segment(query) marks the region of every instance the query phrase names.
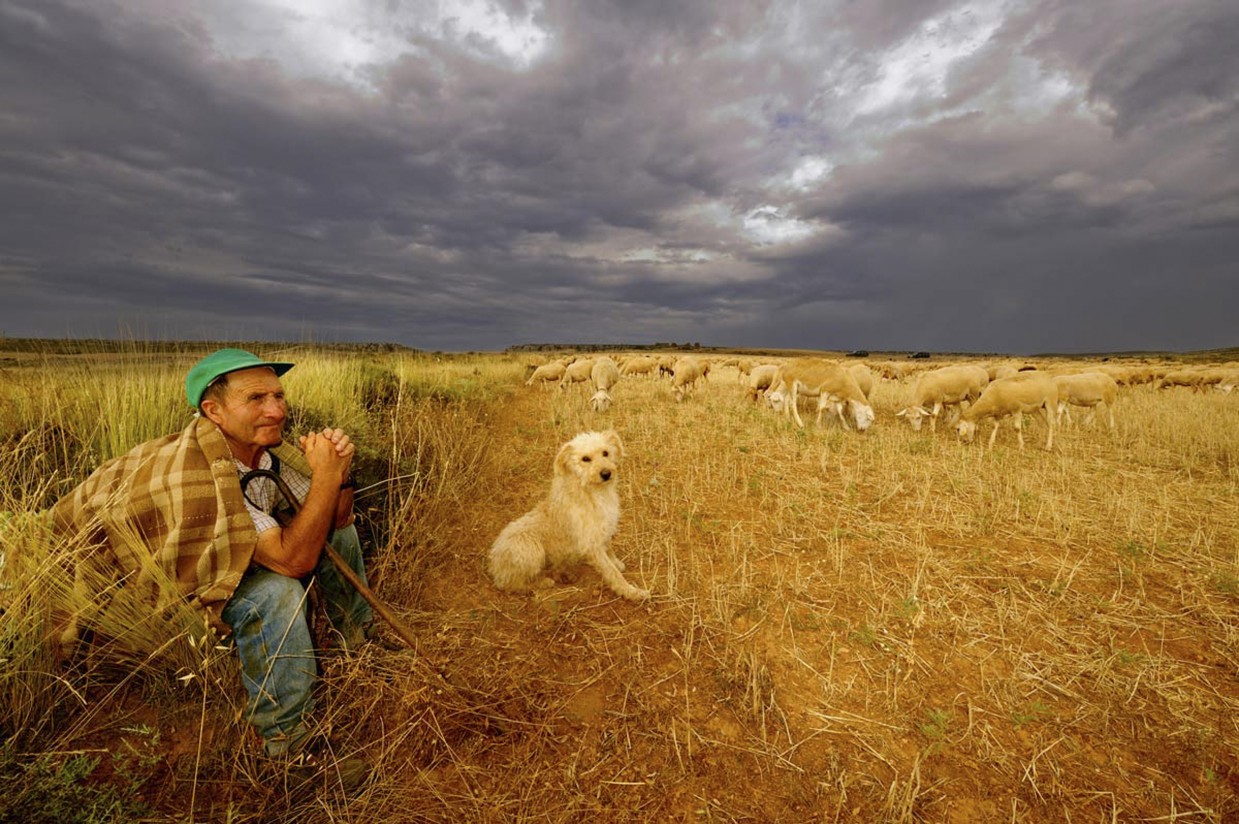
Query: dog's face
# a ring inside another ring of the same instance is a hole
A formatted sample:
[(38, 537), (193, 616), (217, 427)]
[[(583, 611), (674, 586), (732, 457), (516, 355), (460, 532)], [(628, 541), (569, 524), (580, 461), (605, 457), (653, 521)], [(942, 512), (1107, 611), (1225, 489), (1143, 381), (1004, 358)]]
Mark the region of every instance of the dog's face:
[(579, 434), (562, 446), (555, 460), (555, 472), (559, 475), (576, 477), (583, 486), (594, 485), (605, 485), (615, 480), (617, 476), (618, 464), (623, 452), (622, 440), (614, 430), (602, 432), (587, 432)]

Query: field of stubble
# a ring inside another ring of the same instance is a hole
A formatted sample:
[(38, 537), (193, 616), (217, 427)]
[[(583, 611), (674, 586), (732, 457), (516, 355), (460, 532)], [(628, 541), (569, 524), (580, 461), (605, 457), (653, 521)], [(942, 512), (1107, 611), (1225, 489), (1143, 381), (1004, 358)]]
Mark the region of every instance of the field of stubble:
[[(185, 424), (176, 384), (195, 355), (142, 357), (143, 365), (10, 365), (1, 372), (6, 520), (0, 708), (5, 787), (0, 820), (293, 821), (1229, 821), (1239, 817), (1239, 395), (1137, 384), (1120, 389), (1114, 432), (1101, 421), (1061, 428), (1047, 453), (1040, 422), (1029, 420), (1024, 451), (1005, 425), (993, 450), (959, 443), (950, 426), (915, 433), (894, 415), (911, 396), (911, 380), (878, 379), (871, 394), (878, 421), (863, 437), (832, 422), (803, 429), (746, 398), (736, 368), (717, 357), (707, 382), (678, 403), (666, 378), (624, 378), (609, 412), (590, 411), (586, 387), (525, 387), (528, 366), (516, 355), (424, 356), (304, 351), (284, 382), (296, 407), (292, 429), (338, 422), (363, 444), (358, 470), (373, 584), (420, 636), (417, 654), (371, 648), (352, 658), (326, 659), (319, 722), (341, 750), (371, 759), (376, 777), (361, 794), (289, 800), (270, 779), (240, 713), (244, 699), (230, 650), (204, 641), (189, 616), (120, 615), (68, 663), (50, 660), (39, 641), (49, 606), (74, 597), (49, 561), (77, 550), (42, 538), (34, 516), (104, 458)], [(590, 569), (537, 596), (501, 595), (488, 584), (481, 559), (496, 533), (545, 493), (556, 448), (579, 430), (611, 428), (624, 438), (620, 526), (614, 544), (631, 580), (655, 593), (642, 605), (616, 599)]]

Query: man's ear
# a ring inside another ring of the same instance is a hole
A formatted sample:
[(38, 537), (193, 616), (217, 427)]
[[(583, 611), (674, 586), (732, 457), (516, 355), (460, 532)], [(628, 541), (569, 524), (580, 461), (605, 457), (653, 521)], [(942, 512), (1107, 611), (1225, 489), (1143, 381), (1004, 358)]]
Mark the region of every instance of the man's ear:
[(204, 399), (201, 404), (200, 408), (202, 415), (218, 425), (221, 419), (219, 403), (212, 399)]

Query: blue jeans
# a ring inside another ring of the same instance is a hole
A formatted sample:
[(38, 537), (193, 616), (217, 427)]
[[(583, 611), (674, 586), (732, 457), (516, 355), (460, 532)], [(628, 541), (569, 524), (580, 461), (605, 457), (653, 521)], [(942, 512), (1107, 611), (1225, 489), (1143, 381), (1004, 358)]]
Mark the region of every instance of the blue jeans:
[[(242, 669), (242, 680), (249, 696), (246, 715), (263, 738), (268, 755), (279, 755), (300, 744), (307, 734), (306, 719), (314, 708), (313, 689), (317, 676), (317, 660), (306, 616), (306, 589), (300, 580), (252, 565), (222, 611), (222, 620), (232, 628)], [(337, 571), (324, 551), (315, 573), (325, 602), (327, 615), (347, 647), (360, 643), (373, 617), (369, 604)], [(335, 531), (330, 543), (364, 582), (366, 578), (358, 532), (352, 525)]]

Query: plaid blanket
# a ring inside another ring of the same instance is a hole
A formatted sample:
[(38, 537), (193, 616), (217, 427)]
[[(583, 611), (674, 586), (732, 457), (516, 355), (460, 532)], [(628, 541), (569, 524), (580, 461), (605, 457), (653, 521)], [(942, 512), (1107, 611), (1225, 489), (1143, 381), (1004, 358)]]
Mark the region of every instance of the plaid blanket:
[[(143, 443), (127, 453), (104, 463), (71, 493), (52, 508), (52, 528), (58, 535), (91, 545), (90, 564), (115, 570), (115, 580), (126, 579), (126, 585), (151, 585), (150, 562), (193, 607), (204, 610), (209, 623), (223, 636), (231, 632), (219, 616), (251, 561), (257, 538), (253, 521), (246, 508), (232, 454), (219, 428), (206, 418), (196, 418), (182, 432)], [(300, 450), (287, 442), (271, 450), (280, 460), (308, 476), (311, 472)]]

